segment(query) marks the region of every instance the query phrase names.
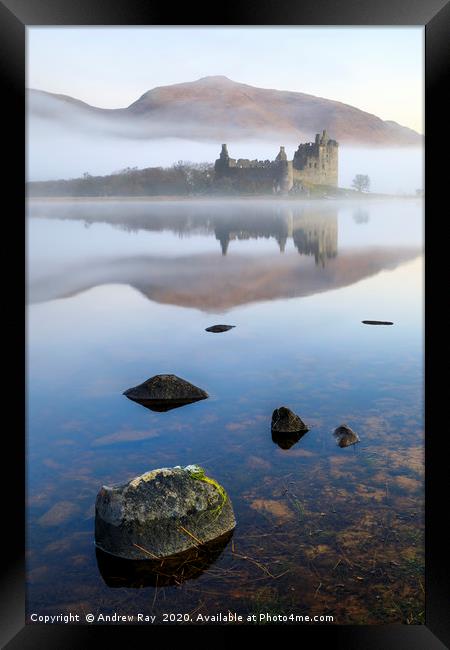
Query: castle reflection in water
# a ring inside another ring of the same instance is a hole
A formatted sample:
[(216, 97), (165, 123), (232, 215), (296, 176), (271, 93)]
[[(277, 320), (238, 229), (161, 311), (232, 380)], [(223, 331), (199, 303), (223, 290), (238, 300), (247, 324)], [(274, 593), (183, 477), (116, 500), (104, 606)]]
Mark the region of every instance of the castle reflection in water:
[(337, 210), (334, 206), (318, 209), (313, 207), (294, 206), (265, 203), (230, 202), (226, 203), (194, 202), (190, 205), (185, 202), (99, 202), (77, 202), (71, 203), (31, 201), (29, 205), (30, 217), (56, 217), (60, 219), (78, 219), (84, 221), (86, 226), (98, 222), (108, 223), (129, 231), (171, 231), (183, 238), (192, 235), (214, 235), (220, 244), (222, 255), (226, 257), (231, 241), (263, 238), (276, 240), (280, 253), (284, 253), (288, 241), (292, 240), (299, 254), (314, 257), (316, 265), (325, 267), (327, 260), (337, 257), (338, 245), (338, 223)]
[(278, 243), (281, 254), (285, 251), (287, 241), (291, 238), (299, 254), (313, 256), (317, 265), (325, 266), (326, 260), (337, 256), (338, 234), (338, 222), (336, 212), (323, 214), (311, 211), (286, 207), (281, 209), (270, 219), (250, 219), (246, 220), (240, 214), (235, 225), (232, 218), (222, 220), (214, 226), (215, 237), (219, 240), (223, 256), (227, 254), (230, 241), (257, 238), (274, 238)]

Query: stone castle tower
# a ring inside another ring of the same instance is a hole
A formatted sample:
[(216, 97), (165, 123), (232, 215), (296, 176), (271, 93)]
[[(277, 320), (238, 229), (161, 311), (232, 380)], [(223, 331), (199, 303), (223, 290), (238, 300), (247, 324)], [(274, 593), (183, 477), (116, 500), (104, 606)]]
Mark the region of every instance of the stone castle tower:
[(297, 177), (313, 184), (338, 186), (338, 143), (328, 137), (326, 130), (323, 130), (322, 135), (316, 134), (315, 143), (308, 143), (300, 144), (294, 155), (293, 162), (293, 166)]
[(314, 142), (300, 144), (292, 161), (288, 161), (284, 146), (280, 146), (280, 150), (274, 161), (266, 160), (232, 159), (229, 155), (227, 145), (223, 144), (219, 158), (215, 162), (215, 180), (221, 182), (227, 181), (242, 191), (259, 188), (270, 189), (275, 193), (285, 194), (296, 188), (301, 188), (305, 185), (325, 185), (337, 187), (338, 183), (338, 143), (334, 140), (330, 139), (324, 129), (322, 135), (317, 134)]

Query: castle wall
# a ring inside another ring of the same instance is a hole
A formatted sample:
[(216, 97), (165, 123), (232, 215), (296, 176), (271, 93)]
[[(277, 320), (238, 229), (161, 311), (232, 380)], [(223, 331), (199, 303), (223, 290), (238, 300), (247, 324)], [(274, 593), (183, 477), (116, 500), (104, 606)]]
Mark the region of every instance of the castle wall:
[(219, 180), (225, 178), (236, 190), (243, 191), (264, 191), (271, 192), (276, 191), (276, 183), (277, 171), (272, 165), (268, 166), (257, 166), (241, 165), (235, 164), (231, 163), (225, 174), (220, 175)]
[(215, 167), (216, 178), (218, 181), (227, 179), (232, 186), (237, 190), (280, 192), (287, 192), (293, 187), (293, 174), (292, 161), (282, 160), (268, 161), (270, 160), (263, 161), (244, 159), (237, 159), (239, 160), (224, 157), (216, 160)]
[(307, 143), (299, 145), (292, 161), (288, 161), (284, 148), (280, 146), (280, 151), (274, 161), (267, 160), (263, 161), (244, 159), (233, 159), (229, 157), (227, 146), (223, 144), (220, 157), (215, 163), (215, 177), (218, 186), (228, 187), (238, 191), (287, 193), (292, 190), (295, 185), (310, 184), (338, 186), (338, 145), (336, 141), (329, 139), (325, 130), (321, 136), (317, 133), (315, 143)]

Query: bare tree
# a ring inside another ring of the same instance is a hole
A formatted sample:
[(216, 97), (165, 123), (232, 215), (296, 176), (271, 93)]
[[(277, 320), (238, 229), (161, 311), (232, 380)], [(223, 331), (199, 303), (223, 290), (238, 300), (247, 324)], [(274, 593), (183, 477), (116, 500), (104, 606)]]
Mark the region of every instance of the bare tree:
[(368, 175), (357, 174), (353, 180), (352, 185), (356, 190), (360, 192), (364, 191), (368, 192), (370, 187), (370, 179)]

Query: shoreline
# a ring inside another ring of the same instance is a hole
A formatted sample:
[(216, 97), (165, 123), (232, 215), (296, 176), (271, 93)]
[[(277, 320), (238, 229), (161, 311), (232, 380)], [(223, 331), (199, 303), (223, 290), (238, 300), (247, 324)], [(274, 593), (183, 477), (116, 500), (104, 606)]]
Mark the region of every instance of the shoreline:
[(360, 193), (362, 195), (347, 195), (331, 197), (323, 196), (319, 197), (269, 196), (271, 195), (213, 196), (191, 196), (169, 195), (125, 196), (121, 195), (115, 196), (26, 196), (26, 201), (85, 202), (117, 202), (121, 201), (126, 202), (188, 202), (209, 201), (213, 202), (234, 201), (273, 201), (277, 202), (288, 201), (299, 201), (303, 202), (314, 201), (329, 201), (334, 202), (346, 200), (354, 201), (369, 200), (423, 200), (425, 196), (405, 195), (373, 194)]

